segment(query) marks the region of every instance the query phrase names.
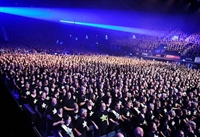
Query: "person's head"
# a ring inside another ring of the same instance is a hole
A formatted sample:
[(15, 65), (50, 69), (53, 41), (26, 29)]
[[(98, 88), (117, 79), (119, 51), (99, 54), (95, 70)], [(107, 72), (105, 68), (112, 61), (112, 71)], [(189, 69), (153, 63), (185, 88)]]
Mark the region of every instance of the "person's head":
[(153, 132), (157, 131), (157, 126), (154, 122), (150, 122), (149, 125), (150, 130)]
[(142, 128), (141, 127), (137, 127), (134, 129), (134, 133), (135, 137), (143, 137), (144, 136), (144, 132)]
[(83, 108), (80, 110), (81, 117), (86, 118), (87, 116), (87, 109)]
[(44, 81), (44, 85), (48, 85), (49, 83), (48, 79), (46, 79), (47, 77), (47, 75), (44, 75), (44, 78), (47, 80)]
[(117, 102), (115, 104), (115, 108), (116, 110), (120, 110), (121, 105), (119, 104), (121, 103)]
[(57, 88), (56, 90), (53, 94), (54, 97), (58, 98), (58, 97), (60, 93), (61, 92), (57, 91)]
[(28, 88), (30, 87), (30, 83), (28, 81), (25, 83), (25, 87)]
[(128, 107), (126, 108), (131, 108), (132, 106), (132, 102), (130, 101), (128, 101), (126, 105)]
[(83, 86), (81, 86), (81, 94), (84, 95), (86, 94), (86, 88)]
[(103, 112), (106, 110), (106, 104), (103, 102), (101, 102), (100, 110)]
[(92, 101), (95, 103), (96, 97), (96, 95), (95, 94), (91, 94), (90, 96)]
[(143, 103), (146, 103), (147, 102), (147, 98), (144, 96), (143, 95), (141, 99)]
[(66, 95), (67, 91), (66, 89), (62, 89), (62, 94), (65, 95)]
[(24, 81), (24, 77), (21, 77), (21, 81)]
[(193, 130), (196, 130), (196, 123), (193, 121), (189, 121), (188, 124)]
[(54, 107), (57, 103), (57, 99), (54, 97), (53, 96), (51, 103)]
[(42, 92), (41, 99), (44, 100), (46, 99), (46, 92)]
[(178, 130), (176, 137), (184, 137), (184, 132), (182, 130)]
[(161, 126), (160, 125), (160, 120), (157, 118), (155, 118), (154, 121), (157, 127)]
[(144, 114), (146, 114), (147, 109), (145, 108), (147, 107), (142, 107), (141, 109), (141, 113)]
[(156, 107), (159, 108), (161, 107), (161, 102), (160, 101), (156, 101)]
[(108, 100), (108, 104), (111, 104), (112, 102), (112, 98), (111, 96)]
[(90, 98), (87, 102), (88, 107), (89, 106), (93, 106), (93, 103), (91, 99)]
[(119, 91), (118, 90), (117, 95), (120, 99), (122, 96), (122, 95), (121, 91)]
[(77, 103), (74, 103), (74, 110), (76, 110), (74, 111), (79, 110), (79, 107)]
[[(75, 82), (75, 87), (78, 88), (79, 87), (79, 83), (77, 82)], [(75, 80), (77, 80), (76, 78)]]
[(70, 124), (72, 120), (71, 117), (72, 116), (66, 115), (65, 117), (66, 121), (65, 122), (66, 124)]
[(37, 92), (35, 88), (32, 90), (32, 94), (37, 94)]
[(60, 114), (63, 114), (63, 109), (60, 105), (58, 108), (58, 112), (56, 113)]
[(71, 99), (71, 92), (67, 92), (67, 99)]
[(48, 96), (49, 93), (49, 87), (44, 87), (44, 93), (45, 91)]
[(114, 137), (123, 137), (125, 136), (121, 133), (117, 133)]
[(175, 111), (173, 110), (171, 110), (167, 113), (169, 113), (170, 117), (174, 118), (176, 115)]
[(150, 111), (153, 111), (154, 109), (154, 104), (153, 103), (149, 103), (148, 107)]
[(89, 93), (93, 93), (93, 91), (92, 87), (89, 87), (88, 91)]
[(110, 92), (106, 92), (106, 96), (109, 97), (111, 97), (111, 93)]
[(187, 109), (183, 109), (182, 111), (184, 116), (187, 115), (188, 115), (188, 113)]
[(104, 92), (100, 92), (100, 97), (102, 97), (106, 94)]
[(42, 88), (42, 82), (40, 80), (38, 84), (40, 88), (41, 86)]
[(140, 102), (136, 101), (133, 103), (134, 107), (139, 108), (140, 106)]
[(66, 91), (69, 91), (70, 88), (69, 85), (66, 85), (65, 88)]
[(32, 75), (32, 81), (35, 81), (36, 77), (35, 79), (35, 75)]

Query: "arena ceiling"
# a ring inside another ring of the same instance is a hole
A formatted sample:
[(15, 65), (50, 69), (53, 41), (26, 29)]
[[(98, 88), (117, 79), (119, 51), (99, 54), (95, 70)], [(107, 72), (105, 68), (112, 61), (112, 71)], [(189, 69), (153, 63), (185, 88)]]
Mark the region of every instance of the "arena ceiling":
[(21, 7), (19, 6), (32, 7), (62, 7), (71, 8), (69, 7), (78, 8), (94, 8), (107, 9), (128, 10), (139, 10), (151, 12), (155, 12), (174, 13), (188, 13), (199, 12), (200, 10), (200, 0), (30, 0), (26, 1), (22, 0), (1, 0), (0, 5), (4, 6)]

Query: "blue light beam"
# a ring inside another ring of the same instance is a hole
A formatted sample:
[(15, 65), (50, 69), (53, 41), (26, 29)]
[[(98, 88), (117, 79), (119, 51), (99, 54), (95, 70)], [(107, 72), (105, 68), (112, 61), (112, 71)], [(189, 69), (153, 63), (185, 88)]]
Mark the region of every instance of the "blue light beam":
[[(162, 33), (157, 31), (146, 29), (131, 27), (124, 27), (127, 25), (125, 24), (124, 23), (122, 27), (121, 24), (115, 25), (107, 25), (107, 23), (112, 24), (117, 21), (114, 19), (110, 19), (110, 16), (107, 19), (105, 18), (102, 20), (100, 11), (95, 11), (89, 10), (88, 14), (84, 11), (87, 11), (83, 9), (68, 9), (48, 8), (40, 8), (14, 7), (0, 7), (0, 12), (3, 13), (15, 15), (20, 16), (37, 19), (49, 21), (60, 22), (64, 23), (82, 25), (87, 26), (100, 28), (127, 32), (141, 34), (155, 36), (161, 36), (164, 34)], [(117, 22), (122, 22), (119, 17)], [(113, 14), (109, 14), (109, 15), (113, 16)], [(59, 20), (61, 19), (66, 19), (64, 20)]]
[(63, 20), (61, 20), (59, 21), (63, 23), (74, 24), (87, 26), (100, 28), (113, 30), (127, 32), (135, 33), (140, 34), (155, 36), (158, 36), (158, 33), (154, 31), (146, 29), (136, 28), (131, 27), (117, 26), (113, 25), (99, 24), (93, 23), (81, 22), (69, 21)]
[(79, 10), (66, 9), (48, 8), (36, 8), (18, 7), (0, 7), (0, 12), (7, 14), (9, 14), (19, 16), (31, 18), (43, 20), (59, 22), (59, 21), (61, 18), (65, 18), (69, 20), (79, 20), (76, 18), (84, 16), (83, 15), (83, 13), (79, 12), (77, 11)]
[(21, 8), (7, 7), (1, 7), (1, 11), (0, 12), (4, 13), (9, 14), (20, 16), (32, 18), (46, 20), (52, 20), (53, 16), (54, 16), (56, 15), (52, 15), (52, 13), (47, 10), (49, 9), (39, 8), (27, 8), (19, 7)]

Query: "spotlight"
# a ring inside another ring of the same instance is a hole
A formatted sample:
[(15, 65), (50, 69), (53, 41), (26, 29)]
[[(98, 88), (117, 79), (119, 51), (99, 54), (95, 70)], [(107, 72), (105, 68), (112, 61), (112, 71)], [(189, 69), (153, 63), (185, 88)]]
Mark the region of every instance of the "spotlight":
[(108, 36), (106, 35), (105, 34), (105, 39), (108, 40)]
[(59, 44), (59, 40), (58, 41), (57, 39), (56, 44)]

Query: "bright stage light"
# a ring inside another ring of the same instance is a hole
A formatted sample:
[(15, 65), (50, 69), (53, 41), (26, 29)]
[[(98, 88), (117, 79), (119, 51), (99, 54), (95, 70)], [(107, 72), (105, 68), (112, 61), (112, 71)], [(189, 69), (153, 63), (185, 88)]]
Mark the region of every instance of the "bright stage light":
[(70, 21), (64, 20), (60, 20), (60, 22), (70, 24), (74, 24), (86, 26), (95, 27), (100, 28), (113, 30), (127, 32), (136, 33), (141, 34), (154, 36), (158, 36), (160, 34), (158, 34), (154, 31), (146, 29), (136, 28), (130, 27), (118, 26), (114, 25), (100, 24), (94, 23), (80, 22)]
[[(15, 15), (25, 17), (43, 20), (56, 22), (60, 22), (64, 23), (81, 25), (86, 26), (94, 27), (98, 28), (114, 30), (119, 31), (128, 32), (137, 34), (141, 34), (155, 36), (163, 36), (163, 34), (157, 31), (147, 29), (132, 27), (131, 26), (127, 27), (126, 28), (127, 25), (124, 20), (120, 18), (105, 18), (102, 20), (101, 16), (103, 11), (89, 10), (88, 16), (87, 14), (86, 19), (84, 18), (84, 23), (82, 18), (85, 17), (85, 11), (87, 11), (87, 9), (68, 9), (48, 8), (41, 8), (13, 7), (0, 7), (0, 12), (3, 13)], [(113, 13), (108, 11), (107, 14), (108, 14), (112, 17)], [(115, 24), (116, 22), (121, 23), (119, 24)]]
[(46, 9), (44, 8), (31, 8), (19, 7), (21, 8), (15, 7), (17, 8), (13, 7), (1, 7), (1, 11), (0, 12), (4, 13), (9, 14), (20, 16), (28, 17), (31, 18), (40, 19), (47, 20), (45, 19), (49, 20), (51, 16), (51, 20), (52, 19), (54, 15)]
[[(61, 18), (65, 18), (69, 20), (78, 20), (79, 16), (83, 16), (81, 12), (80, 14), (77, 10), (66, 9), (48, 8), (40, 8), (16, 7), (0, 7), (0, 12), (3, 13), (19, 16), (31, 18), (43, 20), (59, 22), (59, 21)], [(75, 18), (76, 17), (78, 18)]]

